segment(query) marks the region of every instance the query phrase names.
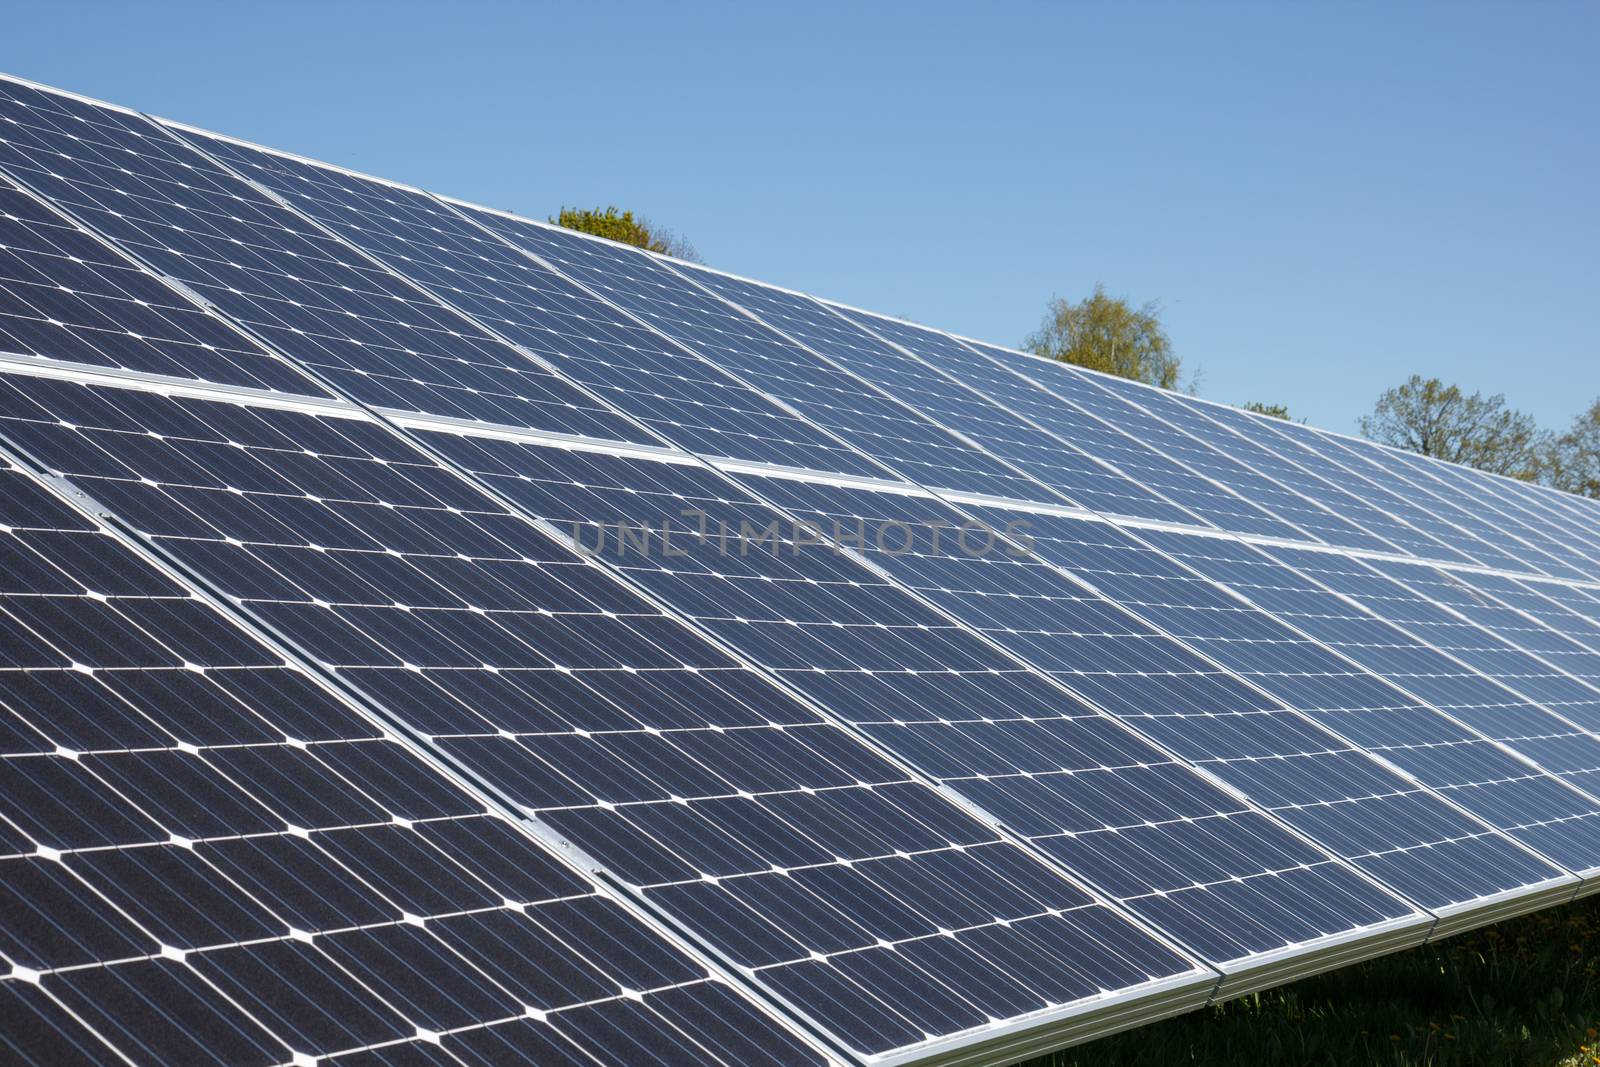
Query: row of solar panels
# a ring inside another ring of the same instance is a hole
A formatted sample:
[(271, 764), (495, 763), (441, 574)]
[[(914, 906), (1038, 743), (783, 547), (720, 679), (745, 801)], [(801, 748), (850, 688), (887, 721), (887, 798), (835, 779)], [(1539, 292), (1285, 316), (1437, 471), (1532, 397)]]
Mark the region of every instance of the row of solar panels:
[(3, 455), (0, 874), (3, 1040), (15, 1056), (43, 1061), (424, 1063), (1001, 1062), (1574, 896), (1600, 871), (1600, 530), (1595, 504), (1008, 352), (12, 81), (0, 82), (0, 451)]

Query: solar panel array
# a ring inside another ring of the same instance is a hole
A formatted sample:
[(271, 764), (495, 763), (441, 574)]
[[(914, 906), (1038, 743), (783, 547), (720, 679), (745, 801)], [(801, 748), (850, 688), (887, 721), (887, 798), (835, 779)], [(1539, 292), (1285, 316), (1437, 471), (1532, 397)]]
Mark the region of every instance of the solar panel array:
[(998, 1064), (1559, 901), (1600, 887), (1600, 504), (1065, 366), (8, 79), (0, 81), (0, 659), (1, 1045), (19, 1062)]

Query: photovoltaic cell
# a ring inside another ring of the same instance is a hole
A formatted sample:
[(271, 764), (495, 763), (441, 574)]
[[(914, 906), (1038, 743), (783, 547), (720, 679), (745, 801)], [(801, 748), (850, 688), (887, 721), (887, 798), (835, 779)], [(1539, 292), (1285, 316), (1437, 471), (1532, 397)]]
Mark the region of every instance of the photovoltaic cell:
[[(1005, 415), (949, 383), (809, 299), (684, 264), (667, 265), (657, 263), (755, 313), (786, 337), (737, 315), (726, 323), (729, 332), (750, 331), (739, 345), (740, 358), (717, 357), (736, 366), (745, 377), (917, 483), (957, 491), (1065, 502), (1063, 497), (936, 424), (966, 432), (961, 424)], [(709, 317), (727, 311), (687, 290)], [(885, 372), (895, 376), (900, 389), (889, 389), (880, 382)], [(956, 420), (938, 417), (955, 407)]]
[[(1062, 861), (1086, 869), (1152, 920), (1215, 960), (1232, 959), (1401, 916), (1405, 910), (1324, 854), (1253, 811), (1112, 718), (1069, 694), (1044, 688), (1045, 706), (1060, 710), (1046, 718), (1029, 705), (969, 712), (967, 722), (922, 722), (906, 743), (950, 779), (949, 760), (971, 770), (950, 783)], [(1129, 626), (1117, 608), (1077, 587), (1039, 560), (987, 545), (990, 537), (935, 500), (778, 478), (746, 479), (761, 495), (824, 527), (903, 523), (920, 532), (907, 548), (877, 549), (874, 535), (864, 550), (870, 560), (957, 620), (1068, 686), (1087, 671), (1150, 666), (1164, 641)], [(1050, 722), (1056, 747), (1032, 746), (1018, 721)], [(1231, 920), (1218, 920), (1213, 892), (1238, 907)], [(991, 669), (1005, 669), (1007, 660), (990, 654)], [(799, 578), (793, 567), (775, 580)], [(886, 736), (905, 737), (908, 732), (890, 728)], [(1081, 813), (1099, 815), (1098, 826)]]
[(1553, 490), (1513, 479), (1497, 478), (1490, 481), (1491, 491), (1498, 496), (1515, 501), (1531, 512), (1542, 515), (1588, 557), (1594, 558), (1594, 550), (1600, 547), (1600, 534), (1593, 529), (1593, 523), (1600, 515), (1600, 508), (1592, 498)]
[(1099, 399), (1090, 394), (1088, 407), (1067, 393), (1082, 390), (1082, 382), (1070, 368), (986, 345), (962, 344), (947, 347), (930, 357), (934, 365), (990, 394), (1060, 437), (1065, 438), (1093, 456), (1108, 461), (1127, 478), (1150, 489), (1206, 521), (1228, 529), (1302, 540), (1305, 534), (1275, 518), (1256, 505), (1177, 461), (1195, 450), (1180, 446), (1170, 455), (1143, 439), (1150, 426), (1124, 426), (1101, 417), (1092, 408)]
[[(303, 363), (362, 403), (576, 433), (625, 435), (628, 424), (525, 356), (404, 282), (141, 117), (0, 81), (0, 165), (156, 270), (179, 281), (284, 354)], [(194, 377), (236, 385), (239, 372), (210, 358), (185, 360)], [(302, 380), (300, 392), (324, 392)]]
[(1509, 479), (1492, 479), (1482, 488), (1499, 498), (1514, 501), (1531, 514), (1541, 516), (1552, 535), (1577, 555), (1566, 558), (1577, 560), (1580, 556), (1584, 562), (1575, 564), (1587, 575), (1590, 582), (1600, 580), (1600, 532), (1595, 528), (1600, 519), (1600, 509), (1592, 499), (1546, 489)]
[[(1441, 501), (1447, 515), (1465, 517), (1464, 527), (1500, 555), (1490, 564), (1505, 569), (1526, 571), (1535, 567), (1542, 573), (1583, 580), (1585, 575), (1551, 552), (1564, 554), (1562, 547), (1549, 541), (1542, 532), (1520, 522), (1483, 495), (1464, 491), (1450, 479), (1435, 476), (1432, 462), (1413, 462), (1412, 457), (1398, 451), (1368, 442), (1340, 438), (1336, 442), (1344, 451), (1362, 456), (1365, 462), (1384, 468), (1414, 487), (1430, 501)], [(1506, 560), (1516, 561), (1517, 566), (1505, 567)]]
[[(706, 359), (698, 347), (661, 341), (653, 352), (635, 353), (613, 366), (595, 365), (570, 371), (677, 445), (702, 454), (867, 476), (885, 476), (884, 469), (808, 420), (787, 411), (720, 361)], [(496, 234), (515, 255), (517, 249), (540, 257), (565, 275), (678, 342), (706, 340), (693, 329), (663, 330), (669, 315), (690, 314), (671, 310), (665, 278), (678, 286), (686, 285), (634, 250), (462, 205), (457, 209), (487, 234)], [(734, 311), (719, 307), (716, 323)], [(648, 376), (641, 388), (641, 367)]]
[(468, 1050), (494, 1045), (504, 1058), (577, 1063), (594, 1059), (659, 1064), (821, 1062), (734, 992), (372, 723), (12, 467), (0, 468), (0, 608), (9, 634), (0, 668), (0, 943), (7, 1062), (255, 1063), (363, 1052), (388, 1060), (442, 1053), (484, 1062)]
[[(1573, 608), (1573, 595), (1582, 596), (1581, 591), (1573, 590), (1566, 597), (1567, 587), (1532, 581), (1526, 582), (1504, 576), (1471, 572), (1451, 572), (1451, 578), (1479, 594), (1486, 603), (1504, 604), (1539, 622), (1590, 653), (1600, 653), (1600, 620)], [(1560, 667), (1571, 648), (1557, 648), (1540, 641), (1535, 646)], [(1577, 670), (1570, 672), (1587, 677), (1587, 670)]]
[(1436, 568), (1375, 560), (1368, 565), (1397, 584), (1371, 591), (1383, 604), (1378, 610), (1412, 633), (1544, 707), (1590, 730), (1600, 732), (1600, 656), (1535, 618), (1530, 618), (1474, 590), (1465, 575), (1460, 579)]
[(1226, 508), (1226, 520), (1208, 512), (1200, 512), (1228, 530), (1298, 540), (1308, 540), (1309, 531), (1293, 523), (1294, 513), (1306, 506), (1278, 487), (1243, 467), (1240, 463), (1127, 402), (1101, 384), (1101, 376), (1085, 374), (1061, 362), (1026, 357), (990, 346), (975, 346), (984, 354), (1050, 391), (1053, 396), (1137, 440), (1157, 454), (1207, 482), (1212, 492), (1211, 509)]
[(908, 1046), (1192, 969), (1178, 956), (833, 726), (395, 436), (367, 421), (12, 377), (4, 397), (5, 433), (243, 605), (256, 620), (291, 638), (323, 667), (370, 696), (441, 754), (598, 860), (615, 876), (865, 1053)]
[[(1600, 630), (1600, 591), (1591, 586), (1580, 589), (1574, 585), (1559, 585), (1552, 582), (1537, 582), (1514, 579), (1516, 588), (1538, 592), (1540, 600), (1553, 600), (1579, 619), (1575, 622), (1563, 622), (1557, 627), (1564, 633), (1588, 648), (1600, 649), (1600, 638), (1594, 630)], [(1476, 574), (1472, 576), (1476, 589), (1494, 589), (1483, 583), (1483, 576)], [(1498, 590), (1493, 590), (1495, 596), (1507, 600), (1510, 596), (1510, 590), (1504, 595)], [(1553, 620), (1549, 625), (1558, 625)]]
[(461, 211), (427, 194), (215, 138), (184, 134), (293, 204), (296, 208), (516, 344), (530, 350), (661, 436), (642, 438), (637, 430), (617, 428), (591, 435), (624, 440), (671, 440), (692, 451), (799, 465), (817, 448), (838, 449), (838, 444), (709, 363), (676, 346), (466, 217)]
[(1407, 479), (1384, 461), (1382, 450), (1335, 437), (1302, 425), (1288, 423), (1274, 429), (1293, 438), (1348, 471), (1362, 483), (1374, 483), (1386, 491), (1390, 508), (1407, 522), (1458, 550), (1472, 561), (1486, 566), (1524, 573), (1543, 573), (1535, 567), (1507, 553), (1494, 543), (1500, 536), (1486, 527), (1482, 520), (1465, 512)]

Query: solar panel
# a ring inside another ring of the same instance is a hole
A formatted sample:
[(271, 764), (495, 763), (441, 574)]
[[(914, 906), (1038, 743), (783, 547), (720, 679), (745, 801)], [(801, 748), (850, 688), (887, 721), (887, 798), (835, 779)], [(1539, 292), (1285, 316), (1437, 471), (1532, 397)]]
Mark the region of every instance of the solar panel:
[[(1451, 465), (1353, 440), (1345, 446), (1383, 457), (1386, 464), (1395, 469), (1403, 468), (1408, 480), (1430, 494), (1450, 501), (1454, 510), (1486, 519), (1473, 528), (1479, 536), (1503, 548), (1509, 557), (1536, 563), (1543, 572), (1565, 578), (1583, 580), (1592, 579), (1594, 562), (1563, 538), (1564, 528), (1547, 520), (1533, 504), (1510, 500), (1501, 487), (1516, 484), (1504, 479), (1470, 474)], [(1149, 408), (1196, 435), (1218, 443), (1206, 425), (1214, 419), (1228, 419), (1234, 425), (1262, 422), (1263, 418), (1130, 382), (1099, 377), (1101, 386)], [(1308, 486), (1303, 492), (1341, 514), (1360, 514), (1364, 524), (1385, 525), (1393, 533), (1394, 523), (1345, 493), (1335, 501), (1326, 501), (1319, 486)], [(1275, 462), (1273, 455), (1262, 449), (1237, 447), (1231, 440), (1222, 448), (1262, 471)], [(1348, 547), (1383, 550), (1382, 546), (1362, 543), (1324, 524), (1317, 531), (1323, 540)], [(1436, 543), (1420, 554), (1447, 561), (1455, 555), (1438, 551)], [(1531, 499), (1543, 502), (1557, 494), (1534, 492)], [(1368, 496), (1388, 496), (1374, 486)], [(1289, 471), (1284, 483), (1294, 485), (1294, 473)], [(1518, 569), (1527, 570), (1526, 561)]]
[[(1600, 588), (1557, 585), (1552, 583), (1537, 583), (1537, 588), (1546, 596), (1559, 602), (1573, 611), (1591, 619), (1600, 619)], [(1536, 583), (1526, 582), (1531, 586)]]
[[(950, 786), (950, 759), (983, 769), (953, 787), (1176, 938), (1212, 960), (1230, 962), (1405, 917), (1407, 909), (1177, 762), (849, 558), (817, 546), (806, 552), (776, 512), (726, 482), (643, 459), (595, 459), (573, 486), (566, 470), (528, 445), (462, 440), (441, 447), (455, 462), (494, 482), (531, 513), (572, 528), (575, 536), (660, 599), (890, 750)], [(666, 516), (675, 527), (670, 558), (600, 543), (593, 516), (612, 513), (631, 525)], [(866, 539), (872, 545), (882, 513), (927, 531), (952, 513), (932, 500), (895, 496), (848, 518), (874, 524)], [(819, 506), (850, 491), (787, 480), (751, 479), (763, 495), (782, 493), (827, 527), (839, 513)], [(1219, 916), (1214, 893), (1241, 903), (1231, 918)], [(1044, 581), (1043, 573), (1009, 575), (1011, 583)], [(761, 548), (753, 538), (770, 529), (777, 540)], [(923, 557), (896, 552), (894, 563)]]
[[(5, 434), (241, 606), (255, 619), (384, 708), (449, 761), (595, 860), (597, 865), (854, 1048), (870, 1054), (936, 1041), (1013, 1016), (1054, 1010), (1119, 989), (1196, 975), (1194, 966), (811, 711), (387, 431), (351, 412), (340, 417), (12, 376), (0, 404)], [(1072, 943), (1071, 958), (1043, 947)]]
[(550, 260), (571, 276), (590, 284), (610, 301), (790, 407), (830, 433), (848, 435), (848, 444), (883, 464), (875, 469), (831, 450), (808, 455), (796, 466), (862, 475), (900, 474), (959, 490), (1007, 495), (1031, 490), (1027, 479), (908, 408), (864, 386), (859, 378), (811, 354), (790, 339), (632, 249), (477, 211), (473, 217), (524, 249)]
[[(1142, 682), (1154, 682), (1147, 695), (1166, 690), (1154, 703), (1180, 706), (1193, 715), (1207, 707), (1238, 706), (1242, 693), (1228, 690), (1225, 679), (1097, 593), (1072, 581), (1049, 564), (1032, 535), (1032, 519), (1024, 512), (982, 508), (961, 514), (931, 502), (915, 510), (892, 498), (847, 488), (767, 479), (759, 484), (764, 495), (782, 502), (798, 514), (821, 514), (835, 519), (863, 515), (878, 523), (914, 513), (929, 531), (944, 529), (956, 547), (933, 550), (930, 536), (910, 551), (870, 551), (871, 561), (929, 601), (1064, 686), (1091, 699), (1131, 731), (1150, 737), (1134, 710), (1141, 702), (1135, 691)], [(1019, 529), (1031, 551), (1022, 556), (981, 550), (992, 530)], [(1261, 836), (1256, 847), (1282, 842), (1280, 836), (1263, 831), (1253, 819), (1240, 819), (1246, 837)], [(1269, 879), (1256, 915), (1269, 914), (1273, 887)], [(1326, 886), (1317, 894), (1329, 904), (1337, 901), (1340, 894)], [(1349, 890), (1358, 901), (1367, 896), (1357, 887)], [(1180, 775), (1184, 788), (1193, 789), (1192, 781)], [(1196, 763), (1192, 748), (1184, 758)]]
[(1585, 551), (1581, 541), (1570, 537), (1570, 526), (1550, 521), (1533, 502), (1552, 494), (1543, 493), (1526, 500), (1517, 499), (1499, 484), (1510, 480), (1484, 477), (1462, 478), (1447, 465), (1432, 463), (1413, 464), (1401, 453), (1391, 453), (1391, 458), (1416, 471), (1416, 479), (1434, 492), (1451, 500), (1463, 509), (1484, 516), (1504, 538), (1502, 542), (1515, 557), (1531, 555), (1541, 570), (1554, 576), (1582, 581), (1593, 580), (1597, 573), (1595, 556)]
[(1382, 449), (1359, 446), (1302, 425), (1286, 423), (1272, 428), (1275, 432), (1292, 438), (1349, 473), (1356, 487), (1372, 483), (1384, 490), (1388, 509), (1411, 525), (1452, 547), (1476, 564), (1524, 573), (1542, 573), (1495, 547), (1493, 533), (1485, 529), (1481, 521), (1468, 515), (1401, 476), (1382, 462)]
[(1233, 528), (1245, 532), (1307, 540), (1323, 540), (1323, 532), (1333, 537), (1354, 536), (1352, 524), (1264, 477), (1231, 454), (1215, 449), (1205, 438), (1186, 431), (1128, 399), (1129, 391), (1104, 376), (1090, 375), (1058, 362), (1009, 356), (1011, 365), (1078, 406), (1127, 431), (1168, 457), (1252, 503), (1273, 518), (1274, 526), (1255, 520), (1236, 524)]
[(9, 1016), (0, 1045), (18, 1059), (373, 1063), (1000, 1063), (1600, 889), (1600, 510), (1590, 502), (986, 345), (19, 82), (0, 78), (0, 599), (10, 639), (0, 656), (0, 989)]
[(1449, 563), (1475, 563), (1472, 558), (1406, 521), (1404, 515), (1412, 505), (1374, 483), (1364, 480), (1288, 434), (1277, 432), (1276, 425), (1285, 421), (1215, 404), (1181, 398), (1166, 398), (1185, 407), (1202, 411), (1206, 417), (1226, 426), (1253, 445), (1254, 466), (1318, 499), (1403, 553)]
[[(1388, 764), (1372, 759), (1371, 736), (1349, 737), (1332, 711), (1396, 718), (1397, 696), (1377, 679), (1329, 658), (1324, 650), (1162, 557), (1129, 534), (1099, 523), (1040, 515), (1027, 517), (1036, 556), (1069, 569), (1143, 622), (1118, 618), (1118, 625), (1164, 651), (1159, 667), (1107, 669), (1108, 656), (1092, 657), (1102, 676), (1092, 680), (1102, 703), (1146, 734), (1200, 765), (1335, 852), (1432, 909), (1448, 909), (1558, 876), (1557, 868), (1513, 848), (1483, 822), (1473, 820)], [(1235, 541), (1189, 537), (1199, 545), (1234, 546)], [(979, 511), (992, 524), (1008, 515)], [(1211, 657), (1207, 663), (1184, 645)]]
[(0, 274), (7, 291), (7, 304), (0, 316), (0, 343), (5, 351), (100, 367), (216, 381), (224, 384), (328, 395), (289, 364), (235, 333), (42, 201), (0, 177)]
[(1376, 611), (1418, 637), (1545, 708), (1592, 730), (1600, 729), (1600, 657), (1535, 619), (1500, 605), (1475, 592), (1469, 584), (1435, 568), (1376, 560), (1367, 565), (1397, 582), (1395, 586), (1382, 586), (1370, 592)]
[[(654, 431), (649, 441), (673, 440), (691, 451), (800, 466), (819, 450), (849, 452), (836, 441), (729, 374), (666, 339), (502, 239), (455, 208), (427, 194), (186, 130), (185, 136), (367, 253), (412, 279)], [(861, 459), (845, 459), (848, 469), (866, 471), (872, 465)], [(435, 414), (452, 414), (436, 405), (420, 409)], [(629, 433), (590, 435), (633, 440)]]
[[(979, 348), (953, 341), (936, 349), (926, 343), (922, 346), (931, 364), (999, 399), (1055, 434), (1114, 466), (1121, 473), (1198, 517), (1201, 523), (1270, 536), (1300, 538), (1305, 535), (1267, 513), (1257, 505), (1181, 462), (1182, 450), (1175, 458), (1123, 427), (1070, 400), (1060, 389), (1078, 387), (1072, 372), (1066, 368), (994, 348)], [(889, 332), (889, 323), (864, 313), (846, 312), (859, 322)], [(896, 332), (906, 334), (910, 328), (900, 327)]]
[[(673, 312), (656, 316), (660, 327), (711, 351), (719, 363), (732, 367), (757, 386), (778, 397), (912, 481), (957, 492), (1061, 500), (1031, 478), (923, 415), (917, 401), (879, 388), (861, 373), (861, 351), (840, 335), (849, 333), (883, 354), (886, 348), (814, 304), (800, 308), (804, 322), (771, 315), (771, 304), (783, 295), (753, 284), (740, 285), (727, 276), (679, 265), (675, 271), (660, 260), (651, 264), (671, 277)], [(705, 296), (696, 285), (732, 301), (758, 293), (769, 298), (759, 321)], [(812, 326), (820, 318), (825, 324), (820, 332)]]
[(687, 1063), (822, 1062), (734, 989), (634, 917), (367, 716), (247, 634), (163, 571), (7, 464), (0, 471), (0, 605), (8, 635), (0, 665), (0, 899), (0, 951), (9, 967), (0, 984), (7, 1011), (0, 1042), (11, 1062), (103, 1061), (274, 1063), (360, 1051), (498, 1061)]
[[(1347, 516), (1356, 515), (1381, 529), (1392, 530), (1397, 525), (1368, 504), (1298, 468), (1267, 449), (1207, 418), (1205, 406), (1178, 394), (1105, 377), (1084, 375), (1085, 380), (1156, 417), (1172, 428), (1235, 460), (1238, 468), (1221, 468), (1213, 464), (1205, 468), (1208, 474), (1253, 499), (1272, 502), (1270, 508), (1325, 543), (1366, 551), (1393, 553), (1405, 551), (1399, 545), (1386, 540)], [(1231, 480), (1237, 469), (1245, 472), (1244, 480)]]
[[(286, 352), (361, 403), (525, 425), (564, 432), (641, 439), (631, 424), (461, 315), (436, 301), (139, 116), (0, 81), (0, 162), (16, 177), (116, 242), (159, 274), (176, 280), (261, 340)], [(214, 361), (207, 360), (194, 376), (228, 382), (210, 373)]]
[(1552, 536), (1572, 552), (1567, 558), (1579, 561), (1576, 565), (1585, 573), (1587, 582), (1600, 578), (1600, 536), (1593, 528), (1595, 521), (1600, 518), (1600, 510), (1591, 499), (1553, 492), (1508, 479), (1491, 479), (1484, 488), (1500, 498), (1514, 501), (1528, 513), (1539, 516)]
[[(1449, 576), (1478, 594), (1483, 603), (1504, 605), (1562, 635), (1569, 642), (1592, 653), (1600, 653), (1600, 623), (1563, 601), (1562, 594), (1568, 587), (1521, 581), (1507, 576), (1479, 573), (1459, 572)], [(1542, 640), (1533, 645), (1560, 664), (1571, 651), (1570, 647), (1552, 647)], [(1588, 677), (1587, 668), (1570, 672)]]
[[(1149, 449), (1120, 433), (1108, 432), (1076, 411), (1054, 402), (1048, 394), (988, 361), (957, 340), (929, 329), (831, 305), (831, 309), (928, 364), (932, 370), (1005, 410), (1036, 433), (983, 431), (982, 440), (988, 447), (1083, 506), (1103, 514), (1207, 525), (1202, 509), (1186, 510), (1181, 497), (1193, 494), (1208, 499), (1210, 494)], [(1170, 485), (1181, 489), (1172, 497), (1143, 482), (1144, 473), (1159, 470)], [(877, 380), (894, 387), (889, 377)]]
[[(1265, 685), (1292, 694), (1290, 698), (1344, 736), (1388, 760), (1473, 813), (1575, 870), (1592, 868), (1597, 846), (1594, 802), (1541, 767), (1513, 758), (1505, 749), (1519, 738), (1543, 739), (1567, 751), (1566, 763), (1591, 764), (1598, 751), (1592, 739), (1535, 707), (1316, 584), (1327, 571), (1309, 570), (1325, 555), (1330, 566), (1361, 564), (1332, 554), (1290, 550), (1265, 552), (1227, 541), (1152, 533), (1146, 539), (1175, 558), (1250, 598), (1323, 648), (1382, 677), (1388, 685), (1373, 686), (1370, 679), (1350, 679), (1338, 685), (1306, 684), (1291, 676), (1267, 678)], [(1214, 654), (1232, 664), (1246, 654), (1217, 643)], [(1299, 573), (1279, 563), (1292, 554)]]
[[(1041, 452), (1038, 431), (1024, 421), (854, 325), (811, 298), (712, 270), (674, 262), (669, 267), (742, 307), (807, 348), (857, 376), (856, 383), (842, 388), (859, 394), (865, 381), (947, 428), (974, 449), (978, 437), (991, 442), (998, 440), (1035, 456)], [(988, 481), (961, 479), (941, 469), (939, 452), (927, 452), (925, 457), (883, 457), (900, 472), (922, 484), (959, 493), (965, 489), (1071, 505), (1076, 503), (1061, 490), (1061, 483), (1031, 480), (1016, 467), (1010, 469), (1022, 479)], [(835, 420), (838, 431), (853, 441), (858, 440), (847, 404)], [(988, 453), (1005, 462), (1004, 449), (988, 448)], [(806, 398), (802, 392), (792, 401), (803, 407)], [(991, 462), (983, 470), (995, 470)]]
[(1563, 566), (1541, 550), (1506, 530), (1501, 518), (1478, 502), (1414, 468), (1396, 452), (1370, 444), (1323, 435), (1341, 454), (1358, 457), (1364, 468), (1380, 469), (1399, 480), (1430, 507), (1479, 540), (1486, 547), (1473, 553), (1488, 566), (1511, 571), (1550, 573), (1547, 568)]

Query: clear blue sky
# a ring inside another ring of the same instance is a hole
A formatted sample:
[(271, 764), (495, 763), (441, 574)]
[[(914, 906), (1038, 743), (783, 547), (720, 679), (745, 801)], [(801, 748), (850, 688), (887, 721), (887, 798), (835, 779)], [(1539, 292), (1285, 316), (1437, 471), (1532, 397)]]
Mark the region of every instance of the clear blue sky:
[(1507, 396), (1551, 426), (1565, 423), (1600, 390), (1600, 3), (1233, 5), (1193, 4), (689, 3), (122, 3), (12, 4), (5, 15), (0, 70), (540, 218), (564, 204), (621, 204), (688, 235), (711, 265), (1009, 344), (1033, 328), (1053, 293), (1078, 298), (1102, 280), (1113, 293), (1160, 302), (1177, 349), (1211, 398), (1284, 402), (1316, 424), (1349, 431), (1383, 388), (1416, 371)]

